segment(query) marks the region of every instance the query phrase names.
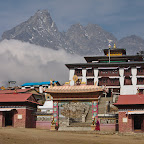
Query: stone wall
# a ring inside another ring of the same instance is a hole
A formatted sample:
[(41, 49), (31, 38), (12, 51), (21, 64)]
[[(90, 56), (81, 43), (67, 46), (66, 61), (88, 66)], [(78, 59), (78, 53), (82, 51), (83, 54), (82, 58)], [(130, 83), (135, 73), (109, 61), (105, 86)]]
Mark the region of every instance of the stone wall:
[(62, 118), (59, 118), (59, 127), (65, 127), (69, 126), (70, 120), (69, 122), (69, 118), (67, 118), (63, 117), (64, 118), (60, 117)]

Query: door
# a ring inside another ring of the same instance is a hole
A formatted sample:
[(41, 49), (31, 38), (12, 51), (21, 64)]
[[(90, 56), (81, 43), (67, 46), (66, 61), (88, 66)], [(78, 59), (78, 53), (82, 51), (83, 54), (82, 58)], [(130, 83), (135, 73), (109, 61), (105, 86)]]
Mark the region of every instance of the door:
[(13, 124), (13, 111), (7, 111), (9, 112), (5, 112), (5, 126), (12, 126)]
[(140, 131), (142, 123), (143, 119), (143, 116), (141, 115), (135, 115), (134, 118), (134, 130), (135, 130), (139, 129)]

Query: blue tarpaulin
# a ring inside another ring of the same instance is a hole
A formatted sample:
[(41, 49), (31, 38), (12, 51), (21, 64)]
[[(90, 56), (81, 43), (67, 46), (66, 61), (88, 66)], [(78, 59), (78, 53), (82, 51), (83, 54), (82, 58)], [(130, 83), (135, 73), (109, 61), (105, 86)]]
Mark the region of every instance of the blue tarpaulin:
[[(35, 86), (38, 85), (36, 86), (43, 85), (50, 85), (50, 81), (46, 81), (48, 82), (37, 82), (25, 83), (22, 85), (20, 86)], [(57, 81), (53, 81), (53, 84), (59, 82)]]

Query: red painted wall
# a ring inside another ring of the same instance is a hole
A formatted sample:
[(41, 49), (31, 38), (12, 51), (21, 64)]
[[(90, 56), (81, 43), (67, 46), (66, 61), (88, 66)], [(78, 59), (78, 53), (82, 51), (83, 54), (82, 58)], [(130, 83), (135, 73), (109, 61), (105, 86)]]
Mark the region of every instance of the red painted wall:
[(117, 125), (118, 124), (100, 124), (100, 131), (107, 131), (114, 132), (118, 130)]
[[(25, 121), (26, 123), (26, 109), (16, 109), (18, 110), (14, 111), (13, 123), (13, 127), (24, 127), (25, 129), (25, 123), (26, 125)], [(18, 119), (18, 115), (21, 114), (22, 115), (22, 119)]]
[[(18, 127), (31, 128), (36, 128), (35, 113), (34, 115), (33, 110), (25, 109), (17, 109), (17, 110), (14, 115), (14, 127)], [(18, 114), (21, 114), (22, 115), (22, 119), (18, 119)]]
[(36, 117), (34, 113), (33, 114), (33, 110), (31, 110), (27, 109), (26, 112), (26, 128), (36, 128)]
[[(14, 110), (13, 113), (13, 122), (12, 126), (15, 127), (30, 128), (36, 128), (36, 124), (35, 117), (36, 117), (34, 113), (33, 114), (33, 110), (25, 109), (16, 109), (18, 110)], [(5, 117), (3, 115), (4, 112), (0, 112), (0, 127), (5, 127)], [(22, 119), (18, 119), (18, 115), (22, 115)]]
[(50, 129), (51, 127), (51, 122), (49, 121), (36, 121), (36, 128), (43, 129)]

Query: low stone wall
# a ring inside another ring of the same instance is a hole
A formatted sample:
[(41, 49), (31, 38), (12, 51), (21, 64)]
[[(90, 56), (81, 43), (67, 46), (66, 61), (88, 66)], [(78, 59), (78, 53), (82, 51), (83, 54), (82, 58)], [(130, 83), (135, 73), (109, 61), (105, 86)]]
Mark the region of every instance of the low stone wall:
[(59, 118), (59, 127), (65, 127), (69, 126), (69, 118)]
[(49, 121), (36, 121), (36, 128), (43, 129), (50, 129), (51, 127), (51, 122)]

